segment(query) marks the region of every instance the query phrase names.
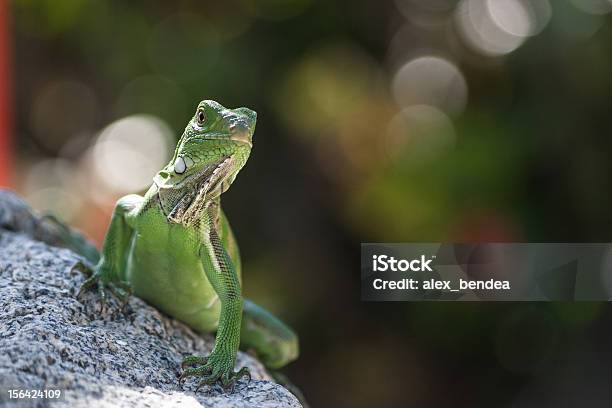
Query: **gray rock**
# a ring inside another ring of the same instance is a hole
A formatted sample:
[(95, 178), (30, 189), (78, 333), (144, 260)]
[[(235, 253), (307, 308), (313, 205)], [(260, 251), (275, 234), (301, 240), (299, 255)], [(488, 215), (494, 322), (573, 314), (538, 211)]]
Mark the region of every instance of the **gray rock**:
[[(274, 382), (259, 362), (249, 354), (239, 353), (236, 367), (249, 366), (253, 379), (249, 382), (245, 379), (240, 380), (232, 393), (226, 393), (219, 386), (203, 388), (195, 394), (196, 380), (188, 380), (182, 388), (177, 382), (182, 357), (187, 354), (208, 355), (215, 340), (212, 335), (197, 335), (184, 325), (163, 315), (140, 299), (132, 297), (125, 313), (119, 312), (119, 304), (111, 297), (105, 314), (99, 314), (99, 301), (94, 293), (85, 294), (83, 304), (74, 297), (85, 277), (71, 268), (80, 258), (69, 250), (50, 246), (21, 233), (0, 229), (0, 406), (114, 407), (300, 407), (299, 401), (288, 391)], [(30, 390), (59, 389), (62, 395), (59, 400), (23, 399), (8, 399), (8, 389)], [(27, 224), (28, 234), (40, 233), (33, 224)], [(0, 221), (7, 216), (0, 204)]]

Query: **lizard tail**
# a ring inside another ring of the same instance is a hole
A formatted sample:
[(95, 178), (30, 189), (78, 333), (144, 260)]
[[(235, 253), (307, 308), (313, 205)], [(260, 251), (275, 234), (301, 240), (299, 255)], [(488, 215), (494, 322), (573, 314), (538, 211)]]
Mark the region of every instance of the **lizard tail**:
[(25, 234), (36, 240), (41, 241), (53, 246), (64, 247), (72, 250), (83, 257), (93, 265), (97, 264), (100, 257), (98, 250), (80, 233), (75, 231), (52, 215), (40, 215), (30, 208), (25, 201), (24, 201), (11, 190), (0, 188), (0, 230), (5, 230), (17, 232)]
[(278, 371), (274, 370), (268, 370), (268, 372), (277, 383), (283, 386), (287, 389), (298, 399), (301, 404), (303, 408), (310, 408), (310, 406), (307, 402), (301, 390), (290, 381), (288, 377), (284, 374)]
[(83, 234), (71, 228), (53, 215), (49, 214), (46, 214), (41, 217), (41, 221), (50, 224), (56, 232), (59, 238), (59, 246), (65, 247), (84, 257), (87, 261), (93, 265), (98, 263), (100, 256), (98, 249), (91, 243), (87, 240)]

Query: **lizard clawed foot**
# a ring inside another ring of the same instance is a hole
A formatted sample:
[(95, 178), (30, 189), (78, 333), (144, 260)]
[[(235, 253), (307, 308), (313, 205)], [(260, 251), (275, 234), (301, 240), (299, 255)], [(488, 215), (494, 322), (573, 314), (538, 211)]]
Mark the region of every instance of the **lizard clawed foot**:
[(100, 312), (102, 315), (105, 311), (107, 302), (107, 290), (116, 298), (121, 302), (120, 311), (124, 311), (129, 301), (132, 291), (131, 287), (128, 283), (120, 281), (114, 282), (106, 281), (99, 272), (94, 272), (92, 268), (79, 261), (73, 268), (73, 270), (77, 270), (89, 277), (83, 282), (79, 291), (76, 296), (78, 300), (82, 300), (82, 295), (86, 292), (94, 288), (97, 290), (101, 302)]
[(250, 370), (246, 367), (242, 367), (238, 372), (233, 372), (229, 375), (223, 375), (221, 379), (222, 384), (225, 390), (229, 390), (230, 393), (233, 392), (236, 382), (242, 377), (246, 377), (248, 382), (252, 381), (251, 380)]
[[(233, 358), (224, 357), (219, 353), (214, 352), (208, 357), (188, 356), (184, 358), (181, 365), (184, 370), (179, 379), (179, 384), (182, 384), (186, 378), (195, 376), (202, 377), (196, 388), (195, 392), (205, 385), (213, 385), (219, 382), (226, 391), (232, 392), (237, 381), (244, 376), (251, 380), (250, 372), (247, 367), (243, 367), (237, 372), (233, 372)], [(187, 367), (192, 367), (198, 365), (194, 368), (184, 368)]]

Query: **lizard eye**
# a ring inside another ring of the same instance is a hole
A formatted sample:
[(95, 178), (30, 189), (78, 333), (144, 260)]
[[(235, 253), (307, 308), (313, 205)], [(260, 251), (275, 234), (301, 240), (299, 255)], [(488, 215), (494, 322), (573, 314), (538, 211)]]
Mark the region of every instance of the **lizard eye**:
[(202, 111), (200, 108), (197, 113), (197, 121), (198, 125), (203, 126), (206, 120), (206, 114), (203, 109)]
[(187, 167), (184, 159), (182, 158), (184, 157), (178, 157), (176, 161), (174, 166), (174, 170), (176, 174), (183, 174), (185, 171)]

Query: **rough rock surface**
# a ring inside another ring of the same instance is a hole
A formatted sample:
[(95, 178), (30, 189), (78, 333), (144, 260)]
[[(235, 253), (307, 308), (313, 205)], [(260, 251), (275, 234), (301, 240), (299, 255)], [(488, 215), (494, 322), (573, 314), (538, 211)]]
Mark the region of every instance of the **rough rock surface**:
[[(249, 354), (239, 353), (236, 367), (249, 366), (253, 379), (249, 382), (244, 378), (237, 383), (233, 393), (225, 393), (219, 386), (203, 388), (195, 395), (196, 380), (188, 380), (182, 388), (177, 382), (182, 356), (189, 354), (208, 355), (213, 344), (214, 337), (197, 335), (184, 325), (165, 316), (138, 298), (132, 297), (125, 313), (118, 313), (118, 303), (109, 298), (108, 311), (100, 315), (98, 302), (94, 293), (87, 294), (83, 304), (74, 298), (84, 277), (71, 268), (79, 258), (69, 250), (53, 247), (22, 234), (0, 229), (0, 406), (133, 407), (163, 407), (167, 406), (208, 407), (301, 407), (296, 398), (283, 387), (273, 382), (260, 363)], [(62, 397), (58, 400), (8, 400), (8, 389), (61, 389)]]

